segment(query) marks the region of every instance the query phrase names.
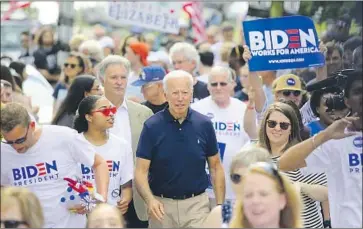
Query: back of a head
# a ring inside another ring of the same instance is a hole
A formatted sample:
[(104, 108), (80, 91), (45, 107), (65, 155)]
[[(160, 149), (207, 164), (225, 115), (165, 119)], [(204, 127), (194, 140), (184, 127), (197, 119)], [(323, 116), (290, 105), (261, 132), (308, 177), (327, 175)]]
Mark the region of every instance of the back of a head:
[(30, 123), (30, 117), (25, 107), (20, 104), (16, 103), (8, 103), (6, 106), (1, 108), (1, 124), (0, 122), (1, 127), (1, 131), (5, 132), (5, 133), (9, 132), (19, 125), (26, 128)]
[(235, 170), (237, 168), (243, 167), (247, 168), (248, 167), (252, 164), (258, 162), (271, 162), (271, 160), (270, 153), (265, 149), (261, 147), (259, 147), (255, 145), (249, 145), (251, 146), (246, 146), (244, 147), (233, 157), (231, 165), (229, 169), (230, 169), (230, 174), (232, 174)]
[(88, 216), (87, 224), (86, 228), (109, 228), (112, 220), (112, 224), (116, 224), (118, 225), (113, 225), (113, 227), (120, 228), (124, 228), (126, 227), (124, 218), (122, 216), (119, 211), (116, 207), (109, 204), (103, 203), (97, 205)]
[(199, 53), (201, 63), (205, 66), (212, 67), (214, 63), (214, 56), (213, 52), (207, 51), (205, 52), (203, 52)]
[(4, 216), (6, 212), (10, 212), (15, 208), (13, 207), (17, 205), (20, 209), (23, 221), (25, 221), (29, 228), (43, 228), (44, 222), (44, 218), (43, 214), (42, 207), (39, 200), (36, 195), (27, 189), (22, 187), (2, 187), (1, 190), (1, 205), (2, 221)]

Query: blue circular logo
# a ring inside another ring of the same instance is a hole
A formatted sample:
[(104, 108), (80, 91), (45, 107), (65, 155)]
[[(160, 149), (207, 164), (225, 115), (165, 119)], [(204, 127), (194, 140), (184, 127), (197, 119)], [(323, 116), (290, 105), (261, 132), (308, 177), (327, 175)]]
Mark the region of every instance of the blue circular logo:
[(213, 113), (207, 113), (207, 115), (205, 115), (211, 119), (215, 118), (214, 117)]
[(293, 78), (288, 78), (290, 79), (287, 79), (286, 83), (288, 84), (286, 85), (293, 86), (296, 84), (296, 83), (294, 79)]
[(362, 148), (363, 144), (363, 137), (359, 136), (361, 137), (356, 137), (353, 141), (353, 145), (358, 148)]

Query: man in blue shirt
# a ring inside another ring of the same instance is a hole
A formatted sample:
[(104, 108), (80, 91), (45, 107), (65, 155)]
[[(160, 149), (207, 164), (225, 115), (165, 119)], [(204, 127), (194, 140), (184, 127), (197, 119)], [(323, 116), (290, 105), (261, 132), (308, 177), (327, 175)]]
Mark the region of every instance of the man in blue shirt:
[(137, 189), (147, 204), (150, 216), (148, 225), (152, 228), (169, 228), (200, 227), (209, 213), (209, 198), (205, 191), (208, 186), (208, 178), (205, 170), (206, 162), (208, 163), (217, 204), (223, 204), (225, 196), (225, 177), (218, 150), (215, 132), (212, 123), (209, 118), (189, 108), (193, 95), (193, 79), (190, 73), (180, 70), (168, 73), (163, 80), (163, 86), (169, 106), (162, 111), (149, 118), (144, 124), (136, 155), (137, 159), (136, 163), (135, 178)]

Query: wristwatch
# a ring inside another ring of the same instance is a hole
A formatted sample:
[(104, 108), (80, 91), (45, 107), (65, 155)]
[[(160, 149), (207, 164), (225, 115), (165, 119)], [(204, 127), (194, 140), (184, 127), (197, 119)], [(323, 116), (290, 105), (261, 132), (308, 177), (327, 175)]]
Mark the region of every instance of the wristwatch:
[(100, 202), (103, 203), (105, 203), (106, 202), (104, 198), (101, 194), (97, 193), (94, 193), (94, 199), (95, 199)]

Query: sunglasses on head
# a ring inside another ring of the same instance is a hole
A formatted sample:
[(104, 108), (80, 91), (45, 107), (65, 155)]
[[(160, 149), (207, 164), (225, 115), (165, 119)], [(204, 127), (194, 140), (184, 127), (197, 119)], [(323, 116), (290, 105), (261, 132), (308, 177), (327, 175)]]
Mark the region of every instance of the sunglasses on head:
[(222, 87), (226, 86), (228, 83), (224, 82), (214, 82), (216, 83), (211, 83), (209, 84), (213, 87), (217, 87), (218, 85), (218, 84)]
[(20, 144), (24, 143), (27, 139), (28, 132), (29, 130), (29, 126), (28, 126), (25, 136), (16, 140), (12, 141), (10, 141), (2, 140), (3, 143), (11, 145), (16, 144)]
[(23, 221), (11, 220), (2, 220), (1, 219), (0, 224), (3, 224), (5, 228), (18, 228), (20, 224), (21, 225), (28, 225), (27, 222)]
[(286, 122), (279, 122), (272, 120), (268, 120), (267, 123), (269, 128), (274, 128), (278, 125), (276, 124), (279, 124), (281, 129), (283, 130), (287, 130), (291, 124)]
[(284, 189), (283, 181), (281, 176), (275, 164), (273, 164), (266, 162), (257, 162), (253, 164), (249, 167), (250, 170), (253, 169), (257, 168), (262, 169), (267, 173), (277, 179), (281, 187)]
[(64, 67), (66, 68), (69, 67), (73, 69), (77, 67), (79, 65), (67, 63), (64, 63)]
[(301, 91), (293, 90), (285, 90), (281, 92), (283, 93), (282, 94), (287, 97), (291, 95), (292, 94), (296, 97), (298, 97), (301, 93)]
[(111, 112), (112, 114), (116, 114), (117, 109), (114, 105), (114, 107), (105, 108), (98, 110), (92, 112), (92, 113), (99, 112), (106, 116), (110, 116)]

